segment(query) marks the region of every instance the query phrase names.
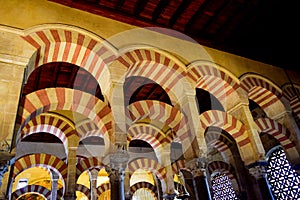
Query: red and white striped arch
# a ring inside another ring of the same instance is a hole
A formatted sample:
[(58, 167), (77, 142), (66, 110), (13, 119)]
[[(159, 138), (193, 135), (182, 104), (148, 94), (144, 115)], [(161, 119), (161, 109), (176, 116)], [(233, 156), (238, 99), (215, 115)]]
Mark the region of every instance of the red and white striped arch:
[[(280, 100), (282, 96), (282, 92), (281, 89), (269, 80), (259, 75), (255, 74), (244, 74), (240, 79), (242, 88), (248, 93), (248, 98), (252, 100), (258, 104), (266, 113), (269, 117), (275, 116), (285, 111), (285, 109), (281, 101)], [(273, 107), (272, 111), (269, 111), (268, 106), (269, 108)]]
[(71, 135), (77, 135), (77, 133), (73, 125), (68, 122), (61, 117), (49, 115), (47, 114), (41, 114), (33, 119), (27, 123), (25, 127), (22, 129), (20, 134), (18, 134), (17, 139), (17, 143), (21, 142), (21, 140), (32, 134), (42, 132), (46, 132), (55, 136), (60, 139), (63, 144), (65, 148), (65, 150), (67, 155), (68, 141), (68, 137)]
[(101, 132), (95, 123), (89, 119), (83, 121), (78, 124), (74, 125), (76, 126), (76, 129), (80, 138), (80, 140), (82, 140), (86, 138), (94, 136), (98, 137), (102, 137), (103, 139), (103, 136)]
[(138, 158), (138, 159), (130, 161), (128, 164), (127, 168), (131, 176), (136, 170), (141, 169), (142, 169), (150, 171), (156, 175), (162, 182), (165, 182), (166, 174), (165, 168), (156, 161), (148, 158)]
[(133, 194), (139, 189), (145, 188), (151, 190), (155, 195), (156, 187), (156, 186), (151, 184), (151, 183), (143, 181), (144, 182), (139, 182), (131, 186), (130, 189), (131, 194)]
[(170, 137), (170, 133), (165, 134), (159, 129), (149, 124), (133, 124), (128, 130), (127, 139), (127, 143), (129, 146), (130, 141), (137, 139), (143, 140), (144, 141), (150, 144), (156, 153), (158, 153), (162, 151), (162, 145), (166, 143), (171, 143), (173, 139), (171, 135)]
[(230, 105), (234, 105), (241, 101), (236, 91), (240, 86), (239, 80), (232, 74), (228, 71), (214, 63), (207, 61), (196, 61), (188, 66), (187, 76), (193, 84), (195, 88), (200, 88), (205, 90), (209, 92), (217, 98), (227, 111), (228, 106), (228, 102)]
[(75, 189), (77, 191), (78, 191), (83, 194), (89, 199), (91, 199), (91, 193), (89, 188), (84, 185), (80, 184), (76, 184)]
[(138, 101), (133, 103), (128, 106), (128, 112), (126, 112), (127, 116), (127, 126), (130, 127), (130, 125), (140, 120), (145, 119), (149, 119), (153, 121), (161, 122), (165, 126), (172, 128), (175, 135), (171, 136), (174, 138), (178, 138), (182, 142), (185, 140), (189, 140), (190, 134), (188, 130), (188, 127), (185, 116), (176, 108), (162, 102), (153, 100), (144, 100), (142, 101)]
[(103, 163), (101, 158), (97, 157), (91, 157), (89, 158), (83, 159), (77, 164), (76, 169), (76, 176), (79, 177), (84, 171), (94, 169), (98, 169), (98, 170), (105, 167), (105, 164)]
[(80, 113), (91, 119), (99, 128), (104, 136), (112, 137), (112, 115), (111, 110), (108, 105), (92, 95), (81, 91), (67, 88), (48, 88), (36, 91), (27, 95), (26, 95), (22, 109), (23, 111), (21, 118), (21, 129), (32, 119), (40, 114), (44, 112), (55, 110), (69, 110)]
[(206, 132), (205, 136), (205, 140), (207, 144), (208, 148), (213, 147), (217, 149), (220, 153), (222, 156), (224, 160), (226, 160), (231, 157), (232, 157), (232, 153), (229, 147), (231, 141), (228, 140), (227, 137), (224, 137), (221, 130), (215, 130), (217, 131), (211, 130), (208, 132)]
[(28, 185), (22, 188), (18, 189), (11, 194), (11, 199), (14, 200), (15, 200), (22, 196), (26, 194), (33, 193), (39, 194), (40, 195), (44, 197), (45, 199), (50, 200), (51, 198), (51, 191), (44, 187), (39, 185)]
[(273, 136), (282, 146), (287, 154), (288, 154), (290, 158), (295, 159), (299, 158), (299, 153), (297, 152), (295, 143), (290, 140), (291, 132), (282, 125), (274, 120), (267, 118), (260, 118), (255, 121), (259, 129), (259, 132), (262, 133), (266, 133)]
[(153, 49), (138, 49), (127, 52), (123, 54), (117, 59), (120, 64), (128, 68), (128, 73), (127, 71), (126, 77), (137, 76), (145, 77), (152, 80), (161, 86), (166, 92), (169, 96), (171, 100), (173, 105), (178, 105), (178, 101), (183, 94), (183, 90), (192, 90), (189, 83), (185, 78), (186, 74), (186, 69), (184, 65), (170, 56), (165, 54), (161, 50)]
[(61, 175), (61, 176), (66, 182), (67, 174), (67, 164), (60, 159), (55, 156), (48, 154), (44, 154), (40, 153), (42, 154), (33, 154), (24, 156), (16, 160), (13, 173), (12, 178), (14, 178), (20, 173), (25, 170), (29, 168), (36, 167), (44, 167), (48, 169), (50, 168), (56, 172)]
[(50, 62), (67, 62), (82, 67), (93, 75), (100, 85), (104, 87), (107, 83), (100, 79), (103, 75), (106, 79), (110, 76), (107, 65), (116, 58), (116, 50), (108, 43), (103, 39), (84, 30), (69, 26), (61, 25), (46, 25), (42, 26), (39, 26), (32, 29), (28, 30), (22, 38), (34, 47), (36, 48), (36, 55), (33, 66), (30, 66), (29, 72), (31, 73), (35, 68)]
[(249, 138), (248, 133), (244, 124), (231, 115), (221, 111), (215, 110), (210, 110), (201, 114), (199, 118), (200, 122), (200, 124), (203, 130), (203, 134), (207, 128), (211, 126), (220, 128), (222, 129), (231, 135), (236, 142), (240, 153), (242, 158), (245, 163), (250, 163), (255, 161), (255, 159), (252, 154), (248, 153), (250, 152), (254, 152)]
[(222, 161), (214, 161), (208, 164), (208, 170), (210, 174), (211, 175), (216, 172), (222, 173), (226, 175), (231, 181), (233, 187), (235, 191), (239, 191), (239, 189), (237, 181), (234, 175), (233, 176), (234, 172), (231, 170), (234, 169), (230, 166), (231, 165)]
[(167, 178), (166, 169), (156, 161), (148, 158), (140, 158), (133, 160), (128, 163), (127, 168), (128, 171), (130, 176), (131, 178), (131, 176), (136, 170), (141, 169), (148, 171), (150, 171), (154, 174), (155, 174), (157, 178), (161, 181), (161, 184), (163, 192), (166, 192), (167, 188)]
[(178, 160), (176, 161), (171, 164), (173, 173), (176, 174), (178, 174), (179, 170), (184, 169), (186, 169), (185, 164), (185, 160)]
[(207, 144), (208, 147), (212, 146), (217, 149), (220, 153), (223, 159), (226, 161), (227, 161), (229, 157), (230, 158), (232, 157), (232, 153), (228, 146), (229, 145), (224, 142), (219, 140), (211, 140), (213, 141), (209, 141), (211, 142)]
[(283, 92), (283, 96), (289, 101), (290, 105), (291, 108), (294, 113), (300, 118), (300, 103), (299, 99), (300, 93), (300, 86), (295, 84), (292, 85), (288, 84), (290, 85), (286, 85), (282, 88)]
[(97, 195), (99, 196), (106, 191), (110, 190), (110, 183), (104, 183), (100, 185), (97, 189)]

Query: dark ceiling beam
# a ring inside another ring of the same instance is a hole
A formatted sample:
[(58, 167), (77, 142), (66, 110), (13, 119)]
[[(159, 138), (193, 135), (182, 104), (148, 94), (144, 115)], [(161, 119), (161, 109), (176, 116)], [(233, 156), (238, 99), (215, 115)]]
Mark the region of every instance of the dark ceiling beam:
[(236, 25), (238, 24), (240, 19), (243, 19), (243, 15), (245, 14), (245, 9), (247, 9), (243, 3), (236, 2), (236, 6), (235, 7), (231, 12), (227, 14), (227, 18), (226, 22), (221, 25), (215, 34), (215, 37), (212, 39), (215, 41), (222, 44), (226, 39), (228, 36), (227, 32), (228, 33), (231, 32)]
[(169, 4), (170, 0), (160, 0), (159, 4), (157, 5), (152, 15), (152, 19), (155, 23), (159, 17), (163, 11), (164, 11), (168, 4)]
[(136, 4), (134, 10), (134, 14), (135, 16), (139, 16), (139, 14), (143, 11), (149, 0), (139, 0)]
[(193, 0), (183, 0), (178, 8), (177, 8), (175, 12), (170, 19), (169, 23), (169, 27), (173, 27), (173, 26), (177, 21), (180, 17), (183, 12), (189, 5), (192, 1)]
[(211, 34), (207, 32), (210, 30), (210, 26), (218, 21), (218, 18), (224, 9), (231, 4), (231, 1), (223, 1), (223, 3), (215, 10), (214, 15), (210, 17), (202, 27), (202, 31), (200, 32), (201, 36), (202, 34), (206, 35), (210, 35)]
[(211, 0), (205, 0), (201, 6), (200, 6), (196, 12), (188, 22), (185, 27), (185, 28), (184, 32), (188, 33), (192, 33), (192, 34), (194, 33), (190, 32), (190, 29), (196, 19), (201, 15), (202, 15), (210, 1)]
[(43, 67), (40, 67), (36, 70), (38, 70), (36, 74), (36, 75), (34, 83), (34, 87), (33, 85), (34, 89), (33, 91), (39, 90), (39, 87), (40, 83), (39, 85), (41, 73), (42, 70), (40, 69)]
[(83, 79), (85, 80), (83, 84), (83, 86), (82, 84), (80, 90), (87, 92), (90, 92), (87, 90), (87, 86), (89, 85), (90, 80), (86, 75)]
[(76, 67), (74, 66), (71, 72), (71, 73), (68, 84), (68, 88), (73, 88), (76, 76), (78, 72), (79, 68), (80, 67)]
[(85, 2), (81, 0), (75, 1), (70, 1), (72, 2), (67, 1), (53, 0), (48, 0), (56, 3), (64, 5), (69, 7), (88, 12), (105, 17), (110, 18), (114, 20), (119, 21), (133, 25), (143, 27), (153, 27), (158, 25), (153, 23), (154, 22), (146, 21), (144, 19), (140, 19), (136, 18), (132, 15), (119, 10), (99, 5), (96, 5), (92, 3)]
[[(158, 84), (152, 84), (152, 85), (151, 89), (150, 89), (145, 97), (145, 99), (149, 99), (152, 95), (155, 95), (155, 92), (158, 87), (159, 87)], [(157, 100), (159, 100), (158, 98)]]
[(121, 9), (124, 4), (125, 0), (117, 0), (119, 1), (115, 4), (115, 8), (119, 10)]
[(55, 67), (54, 70), (54, 74), (52, 74), (56, 76), (55, 77), (53, 84), (53, 87), (57, 87), (57, 84), (60, 70), (62, 63), (54, 63)]

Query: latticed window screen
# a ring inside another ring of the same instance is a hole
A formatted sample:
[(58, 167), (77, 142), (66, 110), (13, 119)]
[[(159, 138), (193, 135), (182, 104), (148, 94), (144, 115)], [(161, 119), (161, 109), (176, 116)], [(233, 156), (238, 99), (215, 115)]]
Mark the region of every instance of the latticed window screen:
[(286, 200), (293, 200), (300, 199), (300, 176), (292, 169), (290, 164), (289, 163), (283, 150), (282, 149), (278, 149), (273, 152), (269, 158), (269, 165), (267, 168), (267, 178), (271, 186), (271, 190), (275, 199)]
[(233, 200), (237, 199), (237, 197), (233, 188), (230, 180), (227, 175), (223, 174), (219, 174), (215, 176), (214, 176), (212, 180), (212, 187), (213, 195), (213, 199), (218, 200)]

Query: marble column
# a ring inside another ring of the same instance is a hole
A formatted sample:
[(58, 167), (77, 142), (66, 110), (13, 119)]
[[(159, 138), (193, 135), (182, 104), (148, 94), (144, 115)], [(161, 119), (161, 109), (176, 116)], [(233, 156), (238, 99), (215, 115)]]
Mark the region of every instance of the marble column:
[(194, 179), (196, 187), (195, 189), (197, 194), (202, 196), (198, 196), (199, 199), (207, 200), (211, 200), (211, 195), (208, 183), (206, 171), (206, 162), (207, 158), (197, 158), (199, 159), (195, 159), (189, 166), (193, 174)]
[(248, 166), (249, 172), (255, 179), (259, 187), (260, 195), (261, 196), (256, 198), (260, 199), (269, 200), (274, 200), (274, 198), (268, 183), (266, 176), (266, 172), (265, 168), (267, 164), (267, 162), (263, 161), (259, 162), (257, 162)]
[(106, 170), (108, 172), (110, 180), (111, 187), (111, 191), (119, 191), (117, 192), (111, 192), (111, 200), (125, 200), (124, 178), (125, 174), (125, 169), (127, 165), (127, 163), (129, 159), (129, 155), (126, 149), (126, 144), (117, 144), (117, 150), (113, 153), (110, 156), (110, 166), (112, 167), (107, 167)]
[(91, 196), (91, 200), (97, 200), (98, 198), (97, 190), (97, 186), (98, 170), (96, 169), (92, 169), (90, 172), (90, 188)]
[(68, 150), (68, 170), (67, 179), (66, 194), (64, 195), (64, 199), (67, 200), (72, 200), (76, 199), (75, 187), (76, 183), (76, 161), (77, 163), (76, 157), (77, 151), (77, 147), (69, 147)]
[(111, 200), (125, 200), (124, 183), (124, 172), (122, 169), (121, 171), (110, 168), (111, 169), (106, 169), (109, 175), (111, 189)]
[(51, 188), (51, 200), (55, 200), (59, 199), (57, 197), (58, 186), (59, 176), (55, 171), (51, 170), (52, 181)]

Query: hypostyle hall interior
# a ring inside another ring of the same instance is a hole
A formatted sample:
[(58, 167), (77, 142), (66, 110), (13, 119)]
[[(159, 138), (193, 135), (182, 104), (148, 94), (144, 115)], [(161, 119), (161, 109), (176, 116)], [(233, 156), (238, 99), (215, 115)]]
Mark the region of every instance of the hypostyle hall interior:
[(296, 19), (291, 17), (292, 10), (286, 9), (290, 5), (282, 1), (242, 0), (25, 0), (2, 0), (0, 9), (0, 200), (203, 200), (247, 200), (300, 199), (300, 71), (293, 47), (296, 42), (294, 28), (289, 23)]

